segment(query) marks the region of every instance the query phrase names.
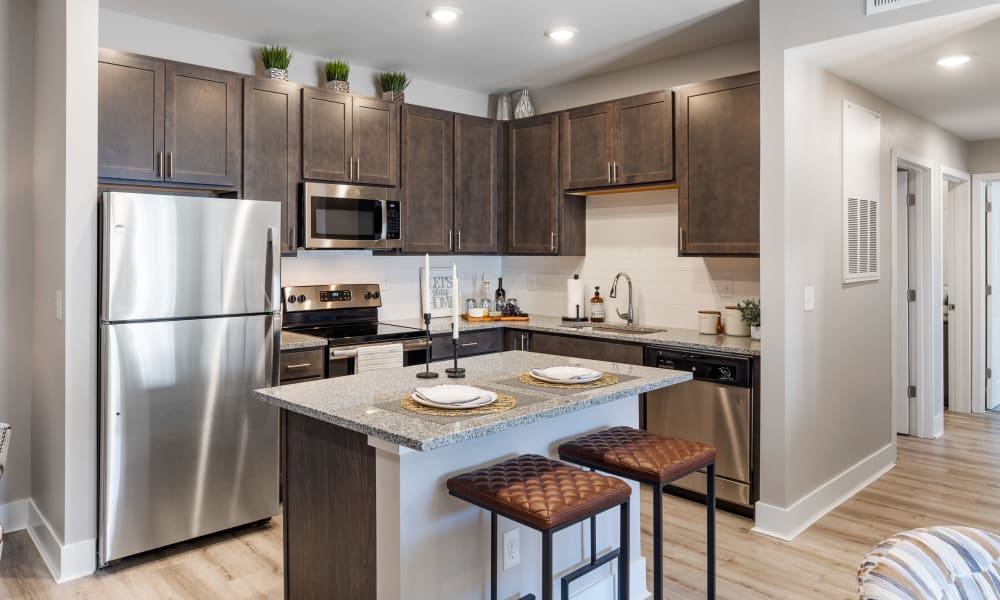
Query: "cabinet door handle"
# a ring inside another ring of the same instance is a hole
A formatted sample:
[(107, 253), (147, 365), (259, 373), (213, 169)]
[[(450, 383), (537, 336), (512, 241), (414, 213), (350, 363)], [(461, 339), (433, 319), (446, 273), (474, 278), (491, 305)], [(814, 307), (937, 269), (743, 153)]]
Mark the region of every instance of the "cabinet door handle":
[(619, 178), (618, 172), (619, 170), (619, 166), (617, 162), (613, 162), (613, 183), (617, 183), (617, 182)]
[(294, 227), (288, 227), (288, 247), (291, 251), (295, 249), (294, 232)]
[(680, 246), (680, 251), (686, 251), (686, 244), (687, 246), (686, 237), (686, 231), (683, 226), (679, 228)]
[(461, 231), (459, 228), (456, 233), (457, 247), (458, 251), (462, 249), (461, 236)]
[(354, 161), (353, 157), (349, 157), (349, 174), (348, 178), (350, 182), (354, 180)]
[(478, 346), (479, 342), (470, 342), (466, 343), (463, 343), (459, 345), (464, 348), (467, 347), (473, 347)]
[(297, 364), (287, 365), (286, 368), (289, 369), (297, 369), (306, 368), (311, 366), (311, 363), (299, 363), (301, 364)]
[(163, 151), (156, 152), (156, 160), (157, 164), (156, 169), (156, 174), (158, 178), (163, 178), (164, 174), (164, 162)]
[(556, 253), (556, 234), (555, 232), (551, 232), (550, 243), (551, 252)]
[(608, 183), (611, 184), (613, 180), (612, 169), (612, 164), (613, 163), (609, 162), (607, 163), (608, 167)]
[(355, 176), (355, 181), (359, 181), (360, 179), (360, 158), (355, 158), (356, 165)]
[(167, 178), (174, 178), (174, 164), (173, 151), (167, 153)]
[(453, 230), (449, 229), (448, 236), (449, 251), (453, 250), (454, 243), (453, 242), (454, 237), (453, 234)]

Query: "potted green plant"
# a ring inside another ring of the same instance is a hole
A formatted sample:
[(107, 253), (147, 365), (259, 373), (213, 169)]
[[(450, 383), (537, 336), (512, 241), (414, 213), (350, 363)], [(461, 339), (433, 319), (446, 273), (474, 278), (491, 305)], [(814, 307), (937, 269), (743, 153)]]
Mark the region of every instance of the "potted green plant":
[(750, 335), (752, 339), (760, 340), (760, 329), (761, 317), (760, 313), (761, 307), (759, 298), (749, 298), (740, 302), (737, 306), (741, 313), (743, 322), (747, 324), (750, 328)]
[(404, 103), (404, 92), (412, 80), (407, 76), (405, 72), (397, 71), (388, 71), (377, 74), (377, 79), (382, 99), (386, 101)]
[(261, 59), (265, 69), (264, 76), (273, 79), (288, 80), (288, 69), (292, 56), (287, 47), (279, 46), (266, 46), (260, 49)]
[(326, 87), (335, 91), (343, 93), (350, 93), (350, 87), (348, 79), (350, 71), (350, 64), (344, 61), (337, 60), (328, 62), (324, 66), (326, 77)]

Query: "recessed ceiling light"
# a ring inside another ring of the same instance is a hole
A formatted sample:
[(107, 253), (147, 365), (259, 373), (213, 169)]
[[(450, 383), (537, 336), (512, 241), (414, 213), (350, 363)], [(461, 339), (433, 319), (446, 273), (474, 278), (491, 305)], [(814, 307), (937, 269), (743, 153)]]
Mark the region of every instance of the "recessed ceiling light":
[(545, 32), (545, 35), (551, 39), (558, 42), (565, 42), (573, 38), (578, 32), (578, 30), (570, 27), (556, 27)]
[(944, 67), (955, 67), (963, 65), (967, 63), (972, 59), (967, 55), (955, 55), (953, 56), (949, 56), (942, 58), (937, 61), (937, 65)]
[(443, 23), (451, 23), (458, 19), (464, 12), (456, 7), (442, 6), (432, 8), (427, 12), (428, 16), (437, 21)]

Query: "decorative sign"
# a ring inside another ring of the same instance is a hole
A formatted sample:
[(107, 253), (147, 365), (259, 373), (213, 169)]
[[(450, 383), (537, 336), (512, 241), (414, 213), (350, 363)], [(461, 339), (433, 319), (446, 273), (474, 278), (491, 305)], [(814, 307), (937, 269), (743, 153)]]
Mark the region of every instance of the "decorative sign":
[[(451, 267), (431, 267), (430, 272), (430, 309), (421, 305), (421, 313), (429, 312), (432, 317), (443, 317), (452, 316), (453, 306), (453, 288), (454, 284)], [(421, 304), (423, 305), (425, 278), (423, 266), (420, 270)]]

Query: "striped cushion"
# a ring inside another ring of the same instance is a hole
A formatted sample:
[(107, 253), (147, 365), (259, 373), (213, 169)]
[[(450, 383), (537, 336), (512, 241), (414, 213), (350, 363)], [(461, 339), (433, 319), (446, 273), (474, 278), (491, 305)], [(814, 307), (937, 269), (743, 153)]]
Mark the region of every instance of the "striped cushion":
[(1000, 536), (977, 529), (965, 527), (932, 527), (912, 530), (897, 534), (881, 542), (870, 552), (861, 565), (858, 576), (859, 588), (858, 597), (863, 600), (1000, 600)]

